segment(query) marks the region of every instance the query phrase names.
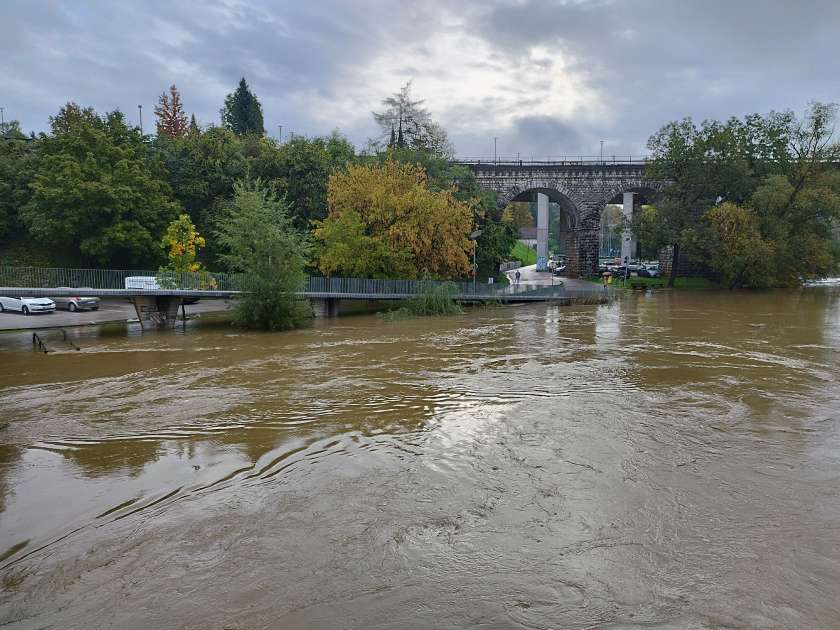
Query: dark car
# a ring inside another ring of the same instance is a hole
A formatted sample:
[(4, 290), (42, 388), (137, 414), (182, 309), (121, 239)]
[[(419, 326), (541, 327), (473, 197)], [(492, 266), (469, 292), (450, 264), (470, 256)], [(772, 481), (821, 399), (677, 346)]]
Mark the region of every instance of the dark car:
[(658, 268), (651, 266), (642, 265), (638, 271), (638, 276), (643, 277), (652, 278), (656, 278), (660, 276)]

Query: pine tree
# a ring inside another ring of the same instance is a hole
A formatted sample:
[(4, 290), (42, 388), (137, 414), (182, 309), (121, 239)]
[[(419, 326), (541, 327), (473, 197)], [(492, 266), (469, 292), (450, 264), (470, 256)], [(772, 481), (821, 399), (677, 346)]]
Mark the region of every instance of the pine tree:
[(220, 113), (223, 125), (238, 135), (253, 133), (265, 135), (262, 108), (257, 98), (250, 90), (243, 76), (237, 89), (226, 97), (224, 105)]
[(185, 135), (187, 131), (187, 118), (183, 110), (180, 95), (175, 85), (171, 84), (168, 95), (165, 91), (159, 98), (159, 104), (155, 107), (157, 134), (173, 137), (181, 137)]
[(394, 148), (396, 145), (396, 140), (395, 131), (393, 125), (391, 127), (389, 144), (388, 145), (389, 148)]
[(197, 135), (201, 133), (200, 127), (198, 125), (194, 113), (190, 117), (189, 131), (188, 129), (189, 134), (193, 135)]

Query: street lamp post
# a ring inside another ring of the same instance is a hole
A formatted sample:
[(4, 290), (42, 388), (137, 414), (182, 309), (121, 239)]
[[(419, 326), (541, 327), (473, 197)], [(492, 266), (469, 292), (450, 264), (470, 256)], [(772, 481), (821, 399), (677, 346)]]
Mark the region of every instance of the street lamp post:
[(497, 164), (497, 137), (494, 137), (494, 164), (498, 165)]
[(477, 270), (476, 259), (477, 241), (478, 237), (482, 234), (482, 230), (475, 230), (469, 235), (469, 239), (473, 241), (473, 293), (476, 294), (476, 288)]
[(141, 135), (142, 137), (143, 133), (142, 110), (142, 105), (138, 103), (139, 117), (139, 124)]
[(604, 140), (600, 140), (600, 161), (603, 162), (603, 150)]

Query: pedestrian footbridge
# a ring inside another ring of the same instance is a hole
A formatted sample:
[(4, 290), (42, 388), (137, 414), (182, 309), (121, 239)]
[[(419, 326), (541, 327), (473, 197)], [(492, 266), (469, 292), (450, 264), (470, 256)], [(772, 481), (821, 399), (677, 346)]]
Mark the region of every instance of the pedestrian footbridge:
[[(8, 267), (0, 267), (0, 295), (14, 297), (93, 296), (103, 298), (125, 298), (133, 301), (142, 327), (162, 327), (174, 325), (179, 308), (185, 299), (234, 298), (247, 291), (247, 277), (243, 274), (206, 272), (184, 273), (163, 271)], [(555, 300), (565, 302), (599, 300), (609, 298), (602, 287), (566, 289), (560, 280), (553, 284), (524, 283), (511, 285), (421, 280), (346, 278), (309, 276), (305, 280), (296, 294), (312, 301), (315, 314), (321, 316), (336, 316), (340, 300), (386, 301), (411, 299), (422, 293), (445, 285), (445, 290), (455, 299), (462, 302), (518, 302)]]

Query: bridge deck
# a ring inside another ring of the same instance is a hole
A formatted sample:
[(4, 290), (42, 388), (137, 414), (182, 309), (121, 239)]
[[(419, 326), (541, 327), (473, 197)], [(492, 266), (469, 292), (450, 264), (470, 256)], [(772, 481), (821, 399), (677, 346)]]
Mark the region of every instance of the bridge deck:
[[(211, 299), (215, 298), (230, 299), (240, 295), (242, 291), (196, 290), (162, 289), (158, 290), (124, 289), (58, 288), (32, 287), (0, 287), (0, 295), (11, 297), (58, 297), (67, 296), (108, 298), (161, 297), (200, 298)], [(570, 291), (559, 285), (538, 287), (527, 287), (505, 286), (493, 291), (486, 291), (453, 294), (454, 298), (462, 302), (496, 300), (504, 302), (543, 301), (558, 299), (575, 299), (604, 294), (603, 288), (596, 285), (590, 290), (575, 289)], [(379, 300), (383, 301), (404, 300), (415, 298), (417, 293), (399, 292), (300, 291), (299, 296), (314, 299)]]

